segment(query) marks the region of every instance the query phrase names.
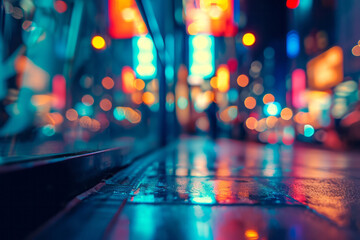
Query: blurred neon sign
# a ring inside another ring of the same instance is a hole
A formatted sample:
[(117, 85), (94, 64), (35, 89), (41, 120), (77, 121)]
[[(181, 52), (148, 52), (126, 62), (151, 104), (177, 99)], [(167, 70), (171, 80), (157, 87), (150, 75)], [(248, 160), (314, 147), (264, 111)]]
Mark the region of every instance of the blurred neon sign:
[(134, 69), (137, 77), (145, 80), (149, 80), (155, 78), (157, 73), (157, 63), (156, 50), (153, 41), (151, 37), (146, 35), (147, 36), (135, 37), (133, 39), (133, 59)]
[(199, 77), (204, 78), (209, 78), (214, 75), (215, 68), (214, 47), (214, 37), (207, 35), (197, 35), (195, 36), (190, 36), (189, 40), (189, 44), (190, 52), (189, 57), (190, 75)]
[(337, 85), (343, 81), (343, 51), (341, 47), (335, 46), (318, 56), (309, 61), (307, 65), (307, 72), (309, 87), (315, 90), (327, 90)]
[(137, 7), (135, 0), (108, 0), (109, 26), (109, 33), (112, 38), (121, 39), (125, 39), (130, 38), (148, 33), (146, 26)]

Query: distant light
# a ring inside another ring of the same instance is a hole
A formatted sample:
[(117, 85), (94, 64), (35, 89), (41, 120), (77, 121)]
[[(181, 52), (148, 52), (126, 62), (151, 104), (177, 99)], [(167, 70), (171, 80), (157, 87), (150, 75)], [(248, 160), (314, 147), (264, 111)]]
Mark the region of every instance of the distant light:
[(302, 69), (297, 69), (292, 72), (291, 80), (292, 82), (292, 105), (296, 108), (303, 108), (305, 105), (305, 100), (304, 95), (306, 88), (306, 74), (304, 70)]
[(248, 109), (250, 109), (250, 110), (255, 108), (256, 106), (256, 99), (253, 97), (247, 97), (244, 102), (245, 107)]
[(271, 47), (267, 47), (264, 51), (264, 57), (269, 60), (274, 58), (275, 54), (275, 52), (273, 48)]
[(109, 90), (113, 88), (114, 87), (114, 83), (113, 79), (109, 77), (106, 77), (102, 79), (102, 84), (105, 89)]
[(344, 77), (344, 57), (342, 47), (336, 46), (331, 48), (325, 52), (319, 55), (308, 62), (307, 67), (308, 84), (310, 89), (317, 90), (327, 90), (337, 85), (343, 81)]
[(123, 67), (121, 75), (122, 83), (122, 89), (124, 93), (131, 93), (135, 91), (134, 83), (136, 78), (135, 77), (135, 73), (132, 69), (131, 67), (126, 66), (124, 67)]
[(249, 229), (245, 231), (245, 235), (247, 239), (257, 239), (259, 238), (259, 234), (254, 230)]
[(287, 0), (286, 5), (289, 9), (294, 9), (298, 7), (300, 3), (300, 0)]
[(314, 127), (308, 124), (307, 123), (304, 127), (304, 136), (307, 137), (311, 137), (313, 136), (315, 132)]
[(103, 37), (99, 36), (94, 36), (91, 41), (91, 45), (96, 49), (100, 49), (99, 50), (105, 49), (106, 45), (105, 39)]
[(229, 90), (230, 86), (230, 73), (227, 65), (220, 65), (216, 73), (217, 77), (217, 89), (221, 92), (226, 92)]
[(258, 122), (256, 118), (252, 117), (250, 117), (246, 120), (245, 124), (247, 128), (251, 130), (255, 130), (257, 126)]
[(104, 111), (110, 111), (112, 107), (112, 104), (110, 100), (105, 98), (101, 100), (99, 106), (100, 104), (100, 108)]
[(93, 105), (94, 101), (94, 98), (90, 95), (86, 94), (88, 95), (84, 95), (82, 98), (82, 103), (88, 106), (89, 106)]
[(353, 55), (358, 57), (359, 55), (360, 57), (360, 46), (358, 45), (354, 46), (352, 49), (352, 53)]
[(47, 125), (42, 128), (42, 132), (44, 135), (49, 137), (54, 135), (55, 133), (55, 129), (53, 125), (49, 124)]
[(147, 105), (151, 105), (155, 103), (155, 97), (153, 93), (149, 92), (145, 92), (143, 95), (142, 99), (145, 104)]
[(287, 35), (287, 40), (286, 44), (287, 54), (289, 58), (295, 58), (299, 55), (300, 49), (300, 38), (298, 32), (297, 33), (294, 29), (293, 31), (290, 31)]
[(293, 111), (289, 108), (284, 108), (281, 112), (281, 118), (285, 120), (290, 120), (293, 116)]
[(68, 120), (71, 121), (76, 121), (78, 118), (78, 114), (76, 110), (74, 109), (69, 109), (67, 110), (65, 115)]
[(134, 84), (135, 88), (139, 91), (142, 91), (145, 87), (145, 83), (144, 81), (140, 79), (136, 79)]
[(243, 75), (239, 75), (238, 79), (237, 77), (237, 82), (240, 87), (246, 87), (249, 83), (249, 79), (246, 75), (242, 74)]
[(156, 50), (152, 38), (147, 35), (146, 36), (136, 37), (133, 38), (133, 62), (136, 75), (140, 78), (145, 80), (149, 80), (155, 78), (157, 73), (157, 63)]
[(266, 104), (272, 102), (276, 101), (275, 100), (275, 98), (272, 94), (268, 93), (269, 94), (265, 94), (263, 98), (263, 103)]
[(54, 2), (54, 7), (56, 11), (60, 13), (64, 13), (67, 9), (67, 5), (66, 2), (59, 0), (58, 0)]
[(119, 121), (121, 121), (125, 120), (126, 116), (125, 111), (123, 107), (116, 107), (113, 112), (114, 118)]
[(195, 76), (203, 78), (209, 78), (213, 75), (215, 71), (214, 42), (214, 37), (209, 35), (198, 35), (194, 36), (190, 36), (189, 41), (189, 50), (190, 48), (189, 57), (189, 62), (190, 76)]
[(187, 108), (188, 104), (188, 100), (187, 99), (183, 97), (179, 97), (177, 103), (178, 107), (183, 110)]
[(56, 75), (53, 77), (52, 84), (52, 90), (53, 98), (52, 105), (54, 109), (60, 110), (64, 108), (65, 108), (66, 102), (66, 80), (64, 76), (60, 75)]
[(255, 34), (250, 33), (246, 33), (243, 37), (242, 41), (245, 46), (250, 46), (254, 45), (254, 44), (256, 40), (255, 36), (253, 35)]
[(281, 107), (279, 103), (277, 102), (271, 102), (273, 103), (269, 103), (264, 106), (264, 113), (268, 116), (275, 116), (279, 115)]

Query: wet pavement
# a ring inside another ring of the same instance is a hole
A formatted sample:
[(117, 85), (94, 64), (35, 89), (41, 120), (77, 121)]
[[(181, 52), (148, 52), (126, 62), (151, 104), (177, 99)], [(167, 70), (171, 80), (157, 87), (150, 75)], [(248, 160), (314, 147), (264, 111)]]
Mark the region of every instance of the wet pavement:
[(180, 141), (139, 160), (132, 165), (73, 200), (65, 209), (45, 226), (32, 236), (38, 239), (360, 239), (360, 153), (341, 153), (302, 147), (294, 147), (275, 145), (264, 145), (221, 139), (215, 142), (202, 138), (193, 138)]

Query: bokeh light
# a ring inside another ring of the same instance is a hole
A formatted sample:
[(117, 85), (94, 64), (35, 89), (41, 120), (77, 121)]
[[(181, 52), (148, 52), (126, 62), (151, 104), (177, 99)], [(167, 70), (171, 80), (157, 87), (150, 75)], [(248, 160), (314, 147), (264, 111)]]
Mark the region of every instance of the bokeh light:
[(115, 84), (112, 78), (108, 77), (106, 77), (102, 79), (102, 84), (105, 89), (109, 90), (113, 88)]
[(238, 76), (237, 80), (237, 84), (241, 87), (246, 87), (249, 83), (249, 79), (246, 75), (242, 74)]
[(256, 99), (253, 97), (247, 97), (244, 102), (245, 107), (248, 109), (254, 109), (256, 106)]
[(106, 43), (103, 37), (99, 36), (94, 36), (92, 39), (91, 43), (94, 48), (100, 50), (105, 49), (106, 45)]
[(250, 46), (254, 45), (254, 44), (256, 40), (255, 35), (251, 33), (248, 33), (244, 34), (244, 35), (242, 39), (243, 44), (246, 46)]
[(290, 120), (293, 116), (293, 111), (289, 108), (284, 108), (281, 112), (281, 118), (285, 120)]
[(275, 100), (275, 99), (274, 95), (273, 95), (269, 93), (267, 94), (265, 94), (263, 98), (263, 103), (266, 104), (272, 102), (276, 101)]

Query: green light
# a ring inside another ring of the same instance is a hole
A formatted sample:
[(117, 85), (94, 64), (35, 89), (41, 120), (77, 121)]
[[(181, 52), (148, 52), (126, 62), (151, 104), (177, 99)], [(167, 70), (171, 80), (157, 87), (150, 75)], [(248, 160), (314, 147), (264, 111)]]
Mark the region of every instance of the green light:
[(314, 135), (315, 131), (313, 126), (307, 124), (307, 125), (304, 126), (304, 136), (307, 137), (312, 137)]

